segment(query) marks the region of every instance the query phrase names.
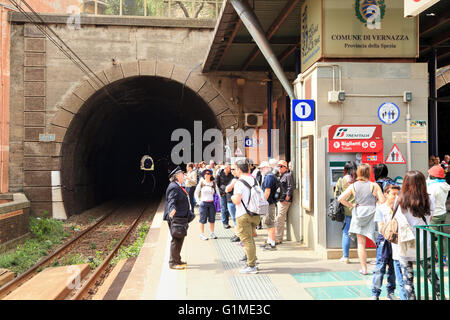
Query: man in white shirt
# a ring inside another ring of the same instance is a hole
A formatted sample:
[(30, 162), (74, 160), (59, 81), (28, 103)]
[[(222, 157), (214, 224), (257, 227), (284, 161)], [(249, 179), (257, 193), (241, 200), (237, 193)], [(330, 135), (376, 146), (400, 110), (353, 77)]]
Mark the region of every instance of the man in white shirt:
[[(232, 197), (232, 202), (236, 205), (236, 210), (237, 232), (246, 252), (247, 262), (247, 266), (239, 271), (240, 273), (247, 274), (255, 274), (259, 272), (256, 266), (256, 247), (253, 235), (260, 221), (260, 215), (250, 216), (242, 203), (248, 204), (250, 199), (250, 189), (238, 180), (234, 186), (234, 193)], [(244, 180), (251, 186), (256, 184), (255, 178), (251, 176), (249, 161), (247, 160), (240, 160), (236, 162), (236, 176), (240, 179)]]

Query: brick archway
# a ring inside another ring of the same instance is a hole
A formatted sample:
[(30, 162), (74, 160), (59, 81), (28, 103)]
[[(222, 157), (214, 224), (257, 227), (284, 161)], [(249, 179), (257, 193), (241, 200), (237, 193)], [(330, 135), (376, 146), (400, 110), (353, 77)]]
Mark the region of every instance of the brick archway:
[[(120, 63), (109, 68), (96, 73), (97, 76), (105, 86), (119, 80), (139, 76), (154, 76), (161, 77), (176, 81), (185, 85), (201, 97), (208, 105), (217, 118), (218, 122), (223, 130), (237, 125), (238, 121), (237, 117), (233, 115), (232, 109), (228, 104), (226, 100), (216, 88), (212, 84), (205, 75), (194, 71), (184, 66), (153, 60), (137, 60), (132, 62)], [(50, 131), (56, 134), (55, 141), (60, 143), (64, 141), (65, 134), (73, 118), (88, 99), (101, 88), (98, 83), (86, 78), (71, 92), (65, 98), (59, 107), (59, 109), (51, 121)], [(220, 117), (226, 114), (226, 117)]]

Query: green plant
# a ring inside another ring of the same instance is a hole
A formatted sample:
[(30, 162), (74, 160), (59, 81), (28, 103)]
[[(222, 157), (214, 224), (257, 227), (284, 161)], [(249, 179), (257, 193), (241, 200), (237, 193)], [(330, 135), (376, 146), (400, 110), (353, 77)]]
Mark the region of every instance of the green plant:
[(144, 223), (145, 224), (140, 225), (138, 229), (137, 229), (139, 234), (138, 238), (135, 242), (130, 245), (126, 247), (122, 247), (119, 249), (117, 254), (112, 261), (112, 264), (115, 265), (120, 260), (133, 257), (137, 257), (144, 243), (146, 235), (150, 229), (150, 226)]
[(12, 250), (0, 255), (0, 268), (6, 268), (12, 270), (16, 275), (22, 273), (33, 266), (37, 261), (48, 254), (54, 245), (61, 243), (62, 239), (69, 235), (64, 230), (64, 223), (55, 219), (42, 217), (40, 218), (30, 217), (30, 229), (32, 236), (22, 244), (17, 246), (15, 250)]
[(90, 244), (90, 249), (92, 249), (92, 250), (96, 249), (97, 245), (96, 247), (96, 242), (95, 244), (94, 242)]

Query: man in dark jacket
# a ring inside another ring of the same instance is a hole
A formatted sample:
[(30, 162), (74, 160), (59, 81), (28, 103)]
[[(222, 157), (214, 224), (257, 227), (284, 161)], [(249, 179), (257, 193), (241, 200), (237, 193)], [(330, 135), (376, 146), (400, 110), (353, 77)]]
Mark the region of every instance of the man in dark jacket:
[(222, 220), (225, 229), (230, 229), (229, 222), (230, 214), (227, 207), (227, 198), (225, 190), (226, 186), (230, 183), (234, 176), (232, 175), (231, 170), (231, 165), (228, 163), (226, 163), (224, 169), (219, 171), (216, 178), (216, 184), (219, 189), (220, 193), (220, 200)]
[[(190, 203), (187, 191), (181, 186), (184, 181), (184, 174), (180, 167), (178, 167), (169, 174), (170, 183), (166, 191), (166, 205), (164, 215), (164, 219), (168, 222), (170, 231), (171, 226), (175, 219), (182, 221), (185, 219), (187, 229), (189, 213), (192, 209)], [(170, 255), (169, 266), (171, 269), (182, 270), (186, 268), (186, 262), (181, 261), (181, 257), (180, 254), (185, 237), (177, 238), (172, 237)]]
[(282, 242), (285, 225), (287, 213), (292, 202), (292, 198), (294, 189), (294, 182), (292, 174), (289, 170), (287, 162), (284, 160), (280, 160), (278, 163), (278, 167), (280, 175), (280, 183), (281, 195), (279, 201), (277, 204), (277, 216), (275, 221), (276, 233), (276, 244), (281, 244)]

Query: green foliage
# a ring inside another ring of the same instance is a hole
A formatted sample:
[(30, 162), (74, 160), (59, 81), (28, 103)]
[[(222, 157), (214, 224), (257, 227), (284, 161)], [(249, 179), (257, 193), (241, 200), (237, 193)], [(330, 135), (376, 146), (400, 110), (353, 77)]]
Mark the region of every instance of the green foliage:
[(92, 249), (92, 250), (96, 249), (97, 245), (96, 247), (96, 242), (95, 244), (94, 242), (90, 244), (90, 249)]
[(16, 275), (22, 273), (33, 266), (41, 258), (48, 255), (53, 246), (60, 243), (62, 239), (69, 235), (64, 230), (64, 226), (63, 222), (49, 218), (40, 218), (30, 217), (30, 230), (32, 234), (32, 237), (16, 248), (17, 249), (0, 255), (0, 268), (6, 268), (14, 271)]
[(120, 260), (133, 257), (137, 257), (144, 243), (146, 235), (150, 229), (150, 226), (144, 223), (138, 228), (138, 232), (139, 234), (138, 238), (134, 243), (127, 247), (121, 247), (118, 252), (117, 254), (112, 261), (112, 264), (115, 265)]
[(103, 261), (102, 257), (103, 253), (103, 251), (96, 251), (96, 256), (94, 257), (90, 257), (88, 258), (88, 262), (91, 268), (94, 269), (98, 267)]

